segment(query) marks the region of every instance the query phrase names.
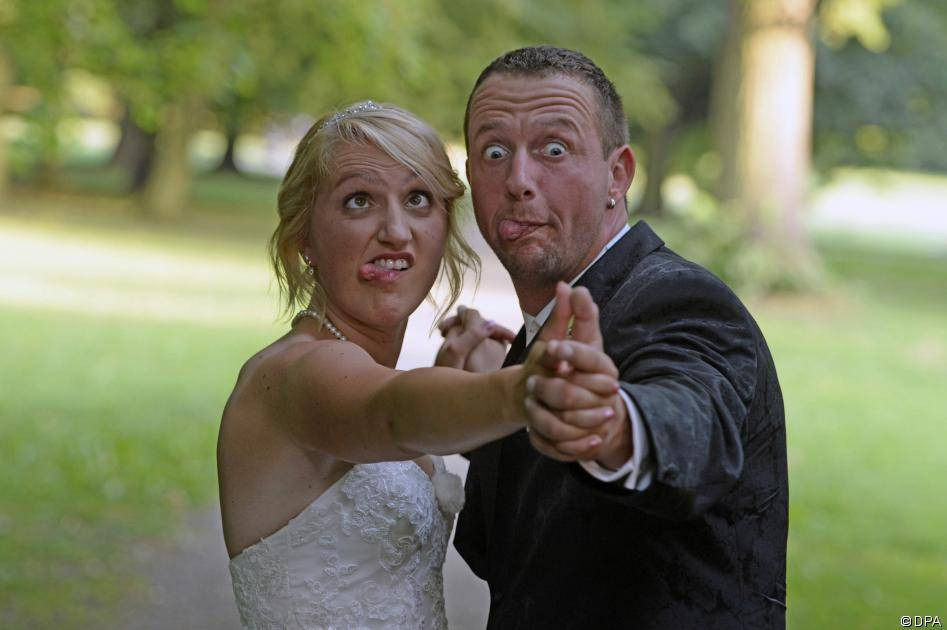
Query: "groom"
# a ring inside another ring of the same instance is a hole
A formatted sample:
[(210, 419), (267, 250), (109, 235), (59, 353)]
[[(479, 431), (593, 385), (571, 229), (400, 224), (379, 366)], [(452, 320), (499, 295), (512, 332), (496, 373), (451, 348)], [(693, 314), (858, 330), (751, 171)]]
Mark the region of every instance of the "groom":
[[(490, 64), (476, 81), (466, 112), (467, 169), (478, 227), (511, 276), (526, 321), (506, 356), (505, 366), (522, 362), (553, 308), (560, 323), (571, 290), (560, 284), (558, 307), (554, 302), (559, 281), (574, 282), (579, 304), (586, 289), (599, 310), (602, 350), (578, 344), (589, 336), (575, 334), (575, 372), (537, 383), (528, 429), (470, 452), (465, 507), (458, 522), (455, 545), (476, 574), (488, 582), (491, 595), (489, 628), (783, 628), (785, 619), (785, 565), (788, 495), (783, 404), (773, 362), (759, 328), (736, 296), (711, 273), (673, 253), (643, 221), (628, 228), (625, 196), (634, 175), (634, 161), (620, 98), (602, 70), (579, 52), (543, 46), (510, 51)], [(571, 383), (581, 384), (583, 362), (578, 355), (603, 358), (620, 378), (611, 416), (602, 420), (557, 410)], [(451, 353), (472, 356), (486, 347), (456, 343), (477, 337), (453, 332)], [(544, 338), (562, 336), (549, 322)], [(454, 318), (460, 330), (475, 318)], [(578, 439), (594, 432), (598, 440)]]

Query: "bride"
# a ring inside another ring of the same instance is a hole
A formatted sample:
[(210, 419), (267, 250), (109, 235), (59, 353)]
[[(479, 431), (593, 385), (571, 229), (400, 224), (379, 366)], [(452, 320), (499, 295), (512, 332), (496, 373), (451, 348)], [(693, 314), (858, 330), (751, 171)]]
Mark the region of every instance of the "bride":
[[(480, 262), (460, 237), (454, 205), (464, 191), (434, 130), (403, 109), (365, 101), (321, 119), (303, 137), (278, 194), (279, 223), (270, 243), (273, 263), (289, 308), (302, 305), (289, 332), (250, 358), (242, 368), (222, 416), (217, 455), (222, 517), (235, 597), (244, 627), (253, 628), (446, 627), (441, 571), (452, 520), (464, 500), (460, 480), (446, 471), (440, 455), (465, 452), (523, 428), (530, 375), (548, 375), (556, 363), (538, 355), (523, 365), (480, 374), (442, 367), (395, 371), (408, 317), (427, 295), (440, 271), (449, 281), (452, 303), (458, 295), (464, 268)], [(606, 408), (615, 384), (581, 390), (574, 408)], [(491, 337), (508, 341), (507, 330), (481, 322), (468, 328), (477, 341)], [(596, 436), (575, 438), (578, 449)]]

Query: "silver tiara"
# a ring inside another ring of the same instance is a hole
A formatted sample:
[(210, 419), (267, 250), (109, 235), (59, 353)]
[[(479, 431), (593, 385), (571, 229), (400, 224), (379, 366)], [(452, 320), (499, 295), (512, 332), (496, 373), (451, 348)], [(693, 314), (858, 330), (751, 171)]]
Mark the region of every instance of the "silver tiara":
[(381, 106), (370, 100), (368, 100), (340, 111), (334, 114), (319, 127), (319, 131), (324, 129), (337, 123), (341, 120), (351, 117), (363, 112), (382, 110)]

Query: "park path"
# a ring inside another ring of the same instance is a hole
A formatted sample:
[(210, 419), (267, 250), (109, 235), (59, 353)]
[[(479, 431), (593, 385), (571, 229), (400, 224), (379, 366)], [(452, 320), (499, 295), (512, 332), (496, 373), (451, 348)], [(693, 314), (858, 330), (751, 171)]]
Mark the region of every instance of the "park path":
[(135, 572), (141, 577), (133, 594), (125, 603), (121, 612), (120, 627), (137, 630), (162, 630), (166, 628), (220, 630), (239, 628), (240, 624), (234, 603), (228, 568), (228, 559), (221, 532), (219, 508), (215, 505), (186, 515), (173, 540), (141, 543), (132, 554)]
[[(173, 540), (141, 543), (133, 553), (133, 571), (140, 578), (134, 592), (124, 603), (120, 612), (119, 627), (131, 630), (226, 630), (240, 627), (230, 583), (227, 553), (222, 539), (219, 508), (215, 505), (186, 514)], [(449, 625), (452, 630), (479, 630), (485, 627), (489, 597), (486, 584), (473, 574), (450, 544), (445, 565), (445, 594)], [(445, 458), (449, 470), (465, 477), (467, 464), (459, 455)]]

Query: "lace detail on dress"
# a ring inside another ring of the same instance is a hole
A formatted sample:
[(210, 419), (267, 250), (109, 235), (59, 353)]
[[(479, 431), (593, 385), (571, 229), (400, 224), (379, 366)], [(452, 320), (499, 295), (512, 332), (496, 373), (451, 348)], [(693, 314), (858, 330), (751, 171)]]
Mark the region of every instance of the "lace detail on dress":
[[(442, 568), (454, 512), (445, 512), (433, 482), (416, 463), (408, 461), (356, 465), (282, 529), (233, 558), (230, 565), (235, 596), (243, 625), (248, 628), (446, 628)], [(435, 477), (448, 474), (439, 458), (435, 458)]]

